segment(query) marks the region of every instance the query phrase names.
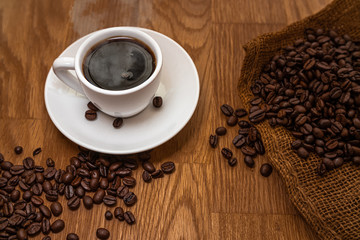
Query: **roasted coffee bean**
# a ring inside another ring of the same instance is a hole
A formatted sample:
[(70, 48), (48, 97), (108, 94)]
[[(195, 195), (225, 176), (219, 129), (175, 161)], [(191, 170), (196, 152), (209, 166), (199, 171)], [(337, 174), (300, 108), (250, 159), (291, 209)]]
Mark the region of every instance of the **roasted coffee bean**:
[(53, 167), (48, 167), (44, 172), (44, 178), (47, 179), (52, 179), (54, 176), (56, 172), (56, 169)]
[(144, 170), (142, 176), (142, 177), (145, 183), (146, 182), (150, 182), (152, 179), (151, 175), (148, 171)]
[(226, 148), (222, 148), (221, 152), (223, 156), (227, 159), (230, 159), (233, 155), (232, 151), (230, 149)]
[(218, 127), (215, 131), (215, 132), (218, 136), (222, 136), (226, 134), (227, 131), (225, 127)]
[(24, 240), (28, 239), (28, 235), (26, 231), (24, 230), (26, 229), (20, 228), (17, 232), (17, 233), (16, 235), (19, 240)]
[(156, 172), (151, 173), (152, 178), (155, 178), (153, 179), (158, 178), (162, 178), (164, 175), (163, 171), (159, 169), (155, 171)]
[(68, 184), (65, 188), (65, 195), (66, 199), (69, 199), (73, 197), (74, 195), (74, 190), (73, 186), (69, 185)]
[(124, 213), (124, 218), (127, 223), (131, 225), (135, 223), (135, 218), (132, 212), (128, 211)]
[(95, 178), (92, 178), (90, 181), (89, 186), (91, 190), (96, 191), (99, 186), (99, 179)]
[(129, 191), (129, 188), (125, 186), (120, 186), (117, 190), (117, 195), (119, 198), (123, 198)]
[(162, 164), (161, 165), (161, 169), (165, 174), (169, 174), (172, 173), (175, 169), (175, 164), (172, 162), (166, 162)]
[(254, 123), (258, 123), (262, 121), (263, 119), (264, 121), (265, 115), (265, 111), (262, 109), (260, 109), (255, 111), (251, 113), (250, 112), (249, 118), (250, 122)]
[(113, 219), (113, 215), (111, 211), (107, 210), (105, 213), (105, 219), (108, 220), (112, 220)]
[(33, 196), (31, 197), (31, 201), (35, 206), (39, 206), (43, 204), (43, 202), (42, 198), (41, 198), (38, 196)]
[(322, 176), (323, 175), (324, 175), (326, 171), (326, 167), (325, 164), (321, 163), (318, 165), (317, 171), (318, 175)]
[(27, 229), (27, 234), (31, 236), (34, 236), (40, 232), (41, 228), (41, 224), (36, 222), (35, 222), (31, 224), (30, 224), (28, 228)]
[(128, 192), (123, 198), (124, 203), (128, 206), (130, 206), (134, 205), (137, 201), (137, 196), (132, 192)]
[(45, 217), (49, 219), (49, 217), (50, 219), (52, 215), (50, 210), (47, 206), (43, 205), (41, 205), (40, 204), (39, 209), (44, 216)]
[(41, 228), (42, 233), (45, 234), (45, 235), (50, 233), (50, 223), (49, 219), (44, 218), (42, 221)]
[(298, 156), (305, 159), (306, 158), (309, 156), (309, 152), (303, 147), (301, 147), (297, 149), (297, 152)]
[(246, 145), (242, 147), (241, 146), (241, 150), (244, 155), (253, 156), (257, 155), (256, 154), (256, 150), (253, 148), (247, 145)]
[(255, 163), (252, 157), (247, 155), (246, 155), (244, 159), (244, 162), (248, 167), (253, 168), (255, 164)]
[(34, 160), (32, 158), (28, 157), (23, 160), (23, 165), (25, 169), (30, 170), (34, 168), (35, 166)]
[(235, 137), (232, 142), (236, 148), (239, 148), (243, 146), (246, 142), (246, 140), (244, 136), (242, 135), (239, 135), (235, 136)]
[(105, 197), (104, 195), (103, 201), (106, 206), (112, 206), (116, 205), (117, 201), (116, 197), (115, 197), (111, 195), (106, 195)]
[(103, 189), (107, 189), (109, 185), (108, 179), (106, 178), (101, 178), (100, 182), (99, 183), (99, 187)]
[(82, 198), (85, 194), (85, 190), (80, 186), (76, 188), (75, 191), (75, 195), (79, 197), (80, 198)]
[(123, 208), (119, 207), (117, 207), (116, 209), (115, 207), (114, 214), (115, 218), (116, 218), (121, 221), (125, 220), (124, 219), (124, 212)]
[(17, 146), (14, 148), (14, 152), (17, 154), (21, 154), (23, 152), (23, 148), (21, 146)]
[(51, 231), (54, 233), (58, 233), (62, 231), (64, 229), (65, 225), (64, 221), (60, 219), (59, 219), (55, 221), (51, 224)]
[(5, 171), (9, 171), (10, 169), (13, 165), (11, 162), (7, 161), (3, 161), (0, 165), (1, 169)]
[(234, 112), (233, 108), (229, 105), (227, 104), (223, 104), (220, 108), (223, 114), (227, 116), (231, 116)]
[(327, 170), (331, 170), (336, 167), (335, 166), (334, 162), (330, 159), (326, 157), (322, 159), (322, 162), (325, 166)]
[(39, 146), (39, 148), (36, 148), (33, 152), (33, 156), (35, 156), (39, 154), (39, 152), (40, 154), (42, 150)]
[(215, 148), (216, 147), (218, 142), (218, 138), (217, 135), (210, 135), (209, 139), (209, 143), (212, 148)]
[(243, 117), (247, 115), (247, 111), (244, 109), (240, 108), (235, 110), (235, 115), (239, 118)]
[(78, 196), (74, 196), (68, 200), (67, 204), (69, 208), (69, 209), (74, 210), (78, 209), (80, 206), (81, 201), (79, 197)]
[(335, 168), (341, 167), (343, 165), (344, 161), (345, 160), (341, 157), (338, 157), (333, 160), (333, 161)]
[(93, 205), (93, 199), (89, 196), (84, 196), (83, 199), (83, 203), (85, 208), (88, 209), (92, 209)]
[(156, 170), (153, 164), (152, 163), (148, 161), (144, 161), (142, 164), (143, 169), (150, 173), (152, 173)]
[(237, 163), (237, 158), (231, 158), (233, 159), (228, 159), (228, 164), (232, 167), (236, 165)]
[(91, 121), (96, 119), (97, 118), (97, 114), (96, 111), (92, 110), (87, 110), (85, 113), (85, 117), (86, 119)]
[(33, 196), (32, 192), (28, 191), (25, 191), (22, 196), (23, 199), (28, 202), (30, 201), (32, 196)]
[[(127, 176), (123, 178), (123, 183), (124, 185), (129, 187), (130, 188), (135, 186), (136, 184), (136, 179), (130, 176)], [(116, 189), (118, 188), (117, 186)]]
[(17, 202), (20, 198), (20, 191), (16, 190), (15, 190), (10, 194), (10, 198), (12, 202)]
[(57, 217), (57, 216), (61, 215), (61, 214), (63, 210), (62, 205), (58, 202), (53, 202), (50, 206), (51, 211), (53, 215)]
[(155, 108), (159, 108), (161, 107), (163, 103), (163, 99), (159, 96), (157, 96), (153, 98), (153, 105)]
[(68, 233), (70, 234), (67, 234), (66, 240), (79, 240), (79, 238), (77, 234), (73, 233)]
[(97, 239), (98, 238), (102, 240), (105, 240), (109, 238), (110, 237), (110, 233), (107, 229), (103, 228), (98, 228), (96, 232)]
[(237, 124), (238, 120), (239, 119), (235, 116), (230, 116), (227, 120), (227, 125), (230, 126), (235, 126)]
[(102, 203), (103, 200), (105, 195), (105, 191), (102, 189), (98, 189), (95, 193), (93, 197), (93, 202), (96, 204), (98, 204)]
[(254, 149), (255, 147), (256, 153), (257, 153), (261, 155), (265, 154), (265, 148), (261, 140), (257, 140), (254, 144)]
[(41, 240), (51, 240), (51, 237), (50, 236), (46, 236)]
[(272, 172), (272, 166), (270, 164), (266, 163), (262, 165), (260, 169), (260, 174), (265, 177), (271, 176), (270, 175)]
[(23, 165), (15, 165), (10, 168), (10, 173), (13, 175), (19, 175), (23, 173), (24, 173), (25, 170)]
[(100, 110), (91, 102), (88, 102), (87, 107), (91, 110), (96, 111)]
[(123, 123), (123, 119), (119, 117), (117, 118), (115, 118), (113, 122), (113, 127), (116, 128), (120, 128), (121, 127)]

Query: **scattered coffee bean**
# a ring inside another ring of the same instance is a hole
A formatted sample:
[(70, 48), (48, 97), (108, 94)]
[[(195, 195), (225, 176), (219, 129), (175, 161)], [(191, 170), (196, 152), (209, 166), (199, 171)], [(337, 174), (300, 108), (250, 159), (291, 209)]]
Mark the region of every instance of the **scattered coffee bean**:
[(252, 157), (248, 155), (246, 155), (244, 159), (245, 164), (249, 167), (252, 168), (254, 167), (255, 163)]
[(227, 120), (227, 125), (230, 126), (235, 126), (237, 124), (238, 120), (238, 118), (237, 117), (232, 115), (233, 116), (230, 116)]
[(162, 178), (164, 175), (162, 170), (159, 169), (155, 171), (156, 172), (151, 173), (152, 178), (155, 178), (153, 179), (158, 178)]
[(226, 159), (231, 159), (233, 155), (232, 151), (230, 149), (226, 148), (222, 148), (221, 153)]
[(96, 119), (97, 118), (97, 114), (96, 111), (92, 110), (87, 110), (85, 113), (85, 117), (86, 119), (91, 121)]
[(214, 148), (216, 147), (218, 142), (218, 138), (217, 135), (210, 135), (209, 140), (210, 145), (213, 149)]
[(111, 211), (107, 210), (105, 213), (105, 219), (108, 220), (112, 220), (113, 218), (113, 213), (112, 215)]
[(91, 110), (96, 111), (100, 110), (91, 102), (88, 102), (87, 107)]
[(220, 108), (223, 114), (227, 116), (231, 116), (234, 112), (233, 108), (229, 105), (227, 104), (223, 104)]
[(92, 209), (93, 207), (93, 199), (89, 196), (84, 196), (83, 199), (83, 203), (85, 208), (88, 209)]
[(28, 237), (27, 233), (24, 228), (20, 228), (17, 232), (17, 233), (16, 235), (19, 240), (24, 240), (28, 239)]
[(233, 159), (228, 159), (228, 164), (232, 167), (236, 165), (237, 163), (237, 158), (231, 158)]
[(55, 163), (53, 159), (52, 158), (48, 158), (46, 161), (47, 168), (48, 167), (54, 167), (55, 165)]
[(58, 202), (53, 202), (50, 206), (51, 211), (55, 217), (56, 216), (62, 215), (61, 214), (63, 210), (62, 205)]
[(113, 122), (113, 127), (116, 128), (120, 128), (121, 127), (123, 123), (123, 119), (119, 117), (117, 118), (115, 118)]
[(240, 108), (235, 110), (235, 115), (239, 118), (243, 117), (247, 115), (247, 111), (244, 109)]
[(115, 218), (116, 218), (121, 221), (125, 220), (124, 219), (124, 212), (123, 208), (119, 207), (117, 207), (116, 209), (115, 207), (114, 214)]
[(67, 234), (66, 240), (79, 240), (79, 238), (77, 234), (73, 233), (68, 233), (70, 234)]
[(31, 223), (27, 229), (27, 234), (31, 236), (34, 236), (38, 234), (39, 232), (40, 234), (41, 228), (41, 224), (36, 222), (32, 223)]
[(266, 177), (270, 176), (270, 175), (272, 172), (272, 166), (270, 164), (266, 163), (262, 165), (260, 169), (260, 172), (262, 176)]
[(54, 233), (58, 233), (60, 232), (64, 229), (65, 225), (64, 221), (60, 219), (59, 219), (55, 221), (51, 224), (51, 228), (50, 226), (52, 232)]
[(33, 152), (33, 156), (35, 156), (39, 154), (39, 152), (40, 154), (42, 150), (39, 146), (39, 148), (36, 148)]
[(142, 176), (143, 180), (148, 183), (148, 181), (149, 183), (152, 179), (151, 175), (148, 171), (144, 170)]
[(23, 152), (23, 148), (21, 146), (17, 146), (14, 148), (14, 152), (17, 154), (21, 154)]
[(107, 229), (103, 228), (98, 228), (96, 232), (97, 239), (98, 238), (102, 240), (105, 240), (109, 238), (110, 237), (110, 233)]
[(157, 108), (160, 108), (162, 106), (163, 102), (162, 98), (159, 96), (157, 96), (153, 98), (153, 106)]
[(161, 163), (161, 167), (162, 171), (166, 174), (169, 174), (173, 172), (175, 169), (175, 164), (172, 162), (166, 162), (162, 164)]
[(102, 203), (103, 200), (105, 196), (105, 191), (102, 189), (98, 189), (95, 193), (93, 197), (93, 201), (95, 204), (99, 204)]
[(131, 225), (135, 223), (135, 218), (132, 212), (128, 211), (124, 213), (124, 218), (126, 222), (130, 225)]
[(116, 197), (111, 195), (106, 195), (105, 197), (104, 195), (103, 202), (106, 206), (111, 206), (109, 207), (116, 205), (117, 201)]
[(218, 136), (222, 136), (226, 134), (227, 131), (225, 127), (218, 127), (215, 131)]
[(81, 201), (79, 197), (75, 196), (73, 196), (73, 197), (69, 199), (67, 204), (68, 206), (71, 210), (75, 210), (79, 208), (80, 206)]
[(128, 206), (130, 206), (134, 205), (137, 201), (137, 196), (132, 192), (128, 192), (123, 198), (124, 203)]
[(149, 161), (144, 161), (142, 164), (143, 169), (150, 173), (153, 173), (156, 169), (153, 164)]

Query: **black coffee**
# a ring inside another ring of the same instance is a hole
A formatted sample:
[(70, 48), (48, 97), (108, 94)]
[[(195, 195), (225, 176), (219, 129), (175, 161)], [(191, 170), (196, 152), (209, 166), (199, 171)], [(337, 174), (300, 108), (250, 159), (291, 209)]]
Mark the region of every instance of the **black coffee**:
[(112, 37), (114, 38), (107, 39), (94, 46), (87, 54), (83, 63), (83, 70), (85, 78), (91, 83), (101, 88), (109, 90), (123, 90), (132, 88), (138, 86), (149, 78), (155, 69), (156, 61), (154, 54), (148, 46), (136, 39), (128, 37)]

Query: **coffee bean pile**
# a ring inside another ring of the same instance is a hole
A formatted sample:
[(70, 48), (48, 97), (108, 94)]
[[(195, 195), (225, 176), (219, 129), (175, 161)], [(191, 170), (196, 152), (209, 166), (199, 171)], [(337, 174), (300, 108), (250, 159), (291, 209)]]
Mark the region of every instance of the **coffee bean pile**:
[(360, 120), (359, 116), (360, 106), (360, 43), (352, 40), (348, 34), (340, 35), (333, 30), (327, 31), (320, 29), (306, 29), (304, 38), (296, 40), (294, 44), (283, 49), (281, 54), (276, 55), (265, 66), (260, 76), (251, 87), (252, 93), (256, 96), (251, 102), (249, 120), (255, 124), (267, 119), (271, 126), (282, 126), (289, 130), (296, 139), (291, 145), (298, 156), (305, 159), (313, 152), (322, 158), (317, 170), (318, 174), (322, 175), (329, 170), (342, 166), (345, 162), (349, 161), (356, 165), (360, 165)]
[[(131, 173), (138, 168), (138, 160), (143, 164), (144, 174), (148, 177), (143, 181), (148, 182), (153, 178), (159, 178), (171, 173), (175, 170), (175, 164), (171, 162), (166, 162), (161, 165), (161, 169), (156, 169), (153, 164), (149, 161), (151, 157), (149, 153), (145, 152), (136, 155), (137, 159), (133, 156), (124, 156), (104, 155), (81, 148), (79, 154), (71, 158), (65, 170), (55, 168), (55, 162), (50, 157), (46, 161), (47, 168), (36, 165), (34, 159), (30, 157), (25, 158), (22, 165), (16, 165), (6, 160), (0, 152), (0, 239), (26, 239), (30, 236), (36, 236), (41, 232), (45, 235), (61, 232), (65, 226), (65, 222), (60, 219), (50, 223), (52, 216), (60, 216), (63, 211), (63, 207), (58, 201), (59, 196), (64, 195), (67, 200), (67, 205), (70, 210), (75, 210), (79, 208), (82, 200), (85, 209), (92, 209), (93, 204), (104, 204), (109, 207), (118, 206), (118, 200), (122, 200), (126, 207), (130, 207), (137, 202), (137, 196), (130, 190), (136, 186), (136, 180)], [(130, 225), (136, 222), (134, 215), (131, 211), (124, 212), (123, 207), (116, 207), (113, 214), (108, 210), (105, 215), (106, 219), (110, 220), (114, 217), (120, 221), (124, 221)], [(109, 231), (103, 228), (99, 228), (96, 233), (97, 237), (101, 239), (108, 239), (110, 235)], [(75, 233), (67, 234), (67, 239), (79, 239)], [(51, 203), (49, 207), (45, 205), (42, 195)], [(34, 157), (41, 152), (41, 148), (37, 148), (33, 153)], [(48, 235), (42, 239), (51, 239)]]
[[(87, 105), (88, 109), (89, 108), (85, 113), (85, 118), (90, 121), (92, 121), (96, 119), (97, 117), (97, 112), (100, 110), (91, 102), (90, 101)], [(163, 102), (162, 98), (159, 96), (155, 96), (157, 97), (154, 97), (152, 102), (154, 107), (156, 108), (160, 108), (162, 106)], [(122, 126), (123, 122), (123, 118), (119, 117), (118, 117), (114, 119), (113, 123), (113, 127), (115, 128), (119, 128)], [(22, 148), (21, 150), (18, 151), (22, 151)]]
[[(223, 104), (220, 108), (221, 111), (227, 118), (226, 124), (231, 127), (237, 124), (239, 127), (238, 134), (233, 138), (232, 142), (235, 147), (241, 150), (244, 155), (244, 162), (248, 167), (253, 168), (255, 165), (254, 158), (258, 155), (263, 155), (265, 151), (261, 136), (256, 127), (248, 121), (238, 119), (247, 116), (247, 111), (241, 108), (234, 110), (231, 106), (227, 104)], [(227, 133), (227, 129), (222, 126), (216, 129), (214, 135), (210, 135), (209, 141), (211, 148), (216, 148), (218, 141), (219, 136), (223, 136)], [(221, 149), (221, 153), (224, 158), (227, 159), (229, 165), (233, 167), (237, 164), (237, 158), (233, 158), (233, 152), (228, 148), (225, 147)], [(267, 177), (272, 173), (272, 168), (270, 164), (265, 164), (260, 168), (260, 172), (263, 176)]]

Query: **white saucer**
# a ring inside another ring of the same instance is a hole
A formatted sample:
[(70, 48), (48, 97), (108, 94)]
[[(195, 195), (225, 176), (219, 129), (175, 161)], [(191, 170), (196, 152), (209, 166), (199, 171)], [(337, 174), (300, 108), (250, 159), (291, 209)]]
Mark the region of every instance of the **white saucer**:
[[(115, 129), (112, 124), (114, 118), (99, 112), (98, 117), (95, 121), (89, 121), (85, 119), (84, 114), (87, 109), (88, 98), (74, 91), (57, 78), (52, 69), (49, 70), (45, 86), (45, 102), (48, 113), (55, 126), (68, 138), (75, 143), (91, 150), (112, 154), (128, 154), (140, 152), (154, 148), (167, 141), (178, 133), (186, 124), (190, 119), (196, 108), (199, 96), (199, 77), (195, 66), (192, 60), (185, 50), (177, 43), (163, 34), (151, 30), (140, 28), (136, 28), (151, 35), (158, 43), (162, 51), (163, 57), (163, 63), (160, 86), (155, 95), (163, 97), (163, 103), (162, 107), (157, 109), (150, 105), (141, 113), (133, 117), (125, 119), (121, 128)], [(90, 36), (90, 34), (78, 40), (68, 47), (60, 56), (74, 56), (78, 48), (83, 41)]]

